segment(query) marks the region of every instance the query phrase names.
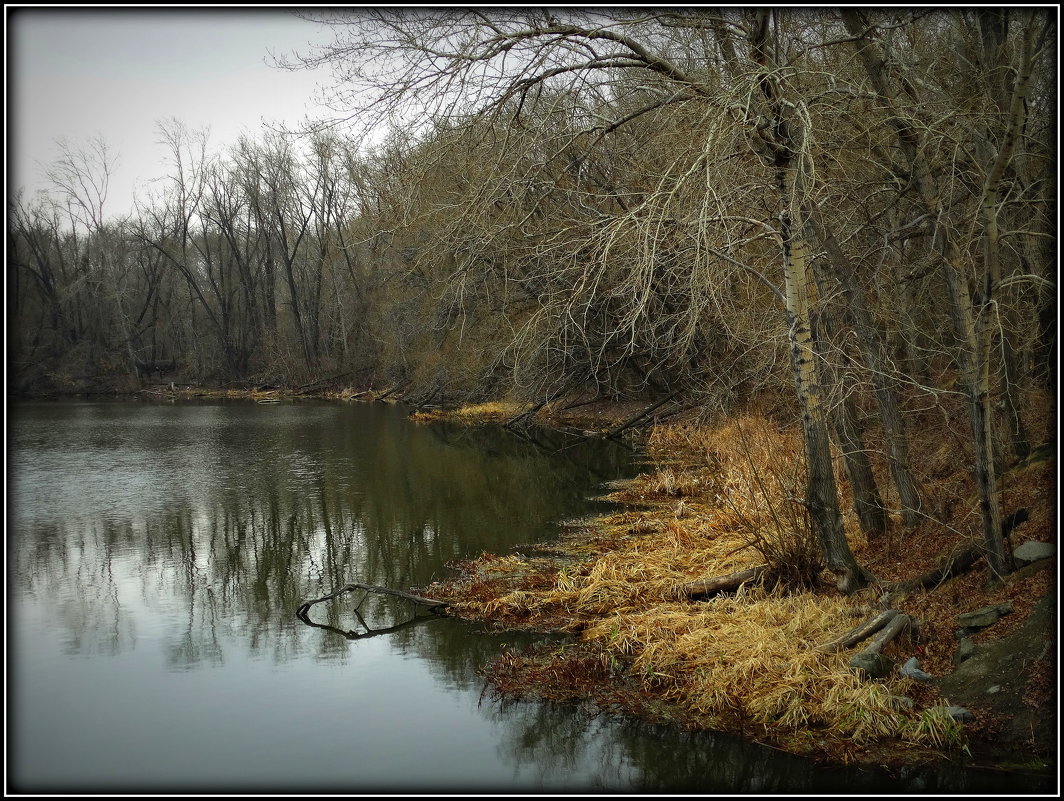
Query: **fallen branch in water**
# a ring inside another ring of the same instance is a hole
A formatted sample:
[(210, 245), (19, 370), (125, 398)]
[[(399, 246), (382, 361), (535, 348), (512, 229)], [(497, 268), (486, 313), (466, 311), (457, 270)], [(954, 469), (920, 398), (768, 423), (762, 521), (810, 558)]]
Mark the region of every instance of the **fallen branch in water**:
[(345, 593), (356, 590), (363, 590), (370, 593), (386, 594), (404, 599), (416, 604), (428, 607), (430, 611), (438, 613), (443, 609), (450, 606), (449, 602), (432, 599), (420, 596), (386, 587), (357, 583), (350, 583), (332, 593), (316, 599), (305, 601), (301, 604), (296, 613), (303, 620), (311, 606), (318, 603), (335, 598)]
[(301, 607), (297, 615), (301, 621), (307, 625), (336, 633), (350, 640), (355, 640), (384, 635), (432, 619), (428, 617), (419, 617), (415, 616), (408, 620), (384, 628), (372, 629), (356, 609), (354, 613), (366, 631), (361, 632), (353, 630), (346, 630), (326, 624), (316, 623), (309, 618), (309, 606)]

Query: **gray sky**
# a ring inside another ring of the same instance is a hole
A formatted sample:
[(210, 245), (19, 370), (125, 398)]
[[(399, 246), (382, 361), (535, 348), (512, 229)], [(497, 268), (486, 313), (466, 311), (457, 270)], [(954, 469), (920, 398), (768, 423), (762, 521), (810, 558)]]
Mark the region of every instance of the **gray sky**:
[(130, 210), (135, 189), (166, 173), (166, 150), (157, 143), (157, 121), (175, 116), (194, 131), (210, 126), (213, 150), (233, 143), (241, 132), (257, 135), (264, 119), (295, 125), (307, 116), (323, 115), (312, 101), (317, 83), (328, 78), (303, 71), (292, 73), (267, 66), (264, 60), (269, 52), (285, 54), (328, 39), (328, 32), (281, 10), (146, 9), (142, 10), (7, 8), (7, 145), (10, 191), (22, 185), (31, 193), (46, 186), (45, 167), (57, 157), (56, 140), (64, 138), (76, 145), (99, 133), (119, 159), (106, 208), (112, 214)]

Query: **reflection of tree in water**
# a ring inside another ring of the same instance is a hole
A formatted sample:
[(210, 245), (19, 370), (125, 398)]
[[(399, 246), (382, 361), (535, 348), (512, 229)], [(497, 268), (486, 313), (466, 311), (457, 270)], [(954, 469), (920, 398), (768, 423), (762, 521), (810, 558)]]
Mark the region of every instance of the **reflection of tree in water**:
[[(621, 448), (544, 435), (535, 446), (502, 429), (411, 425), (397, 410), (383, 407), (310, 407), (282, 419), (261, 409), (226, 409), (232, 424), (213, 406), (209, 428), (167, 429), (160, 454), (145, 447), (144, 475), (179, 455), (179, 471), (165, 474), (171, 484), (193, 464), (209, 476), (187, 492), (164, 484), (164, 500), (134, 522), (100, 518), (87, 521), (71, 516), (20, 530), (15, 580), (20, 593), (46, 599), (68, 622), (73, 650), (109, 648), (116, 653), (131, 644), (131, 634), (122, 634), (123, 597), (166, 615), (175, 622), (168, 654), (173, 667), (222, 663), (225, 649), (240, 641), (253, 654), (279, 661), (310, 652), (324, 660), (345, 661), (353, 645), (302, 625), (293, 614), (301, 602), (353, 581), (403, 588), (424, 585), (444, 574), (446, 562), (551, 536), (549, 521), (595, 508), (585, 499), (601, 481), (629, 472), (629, 455)], [(475, 658), (448, 645), (448, 625), (396, 631), (395, 647), (422, 654), (450, 681), (470, 679)], [(373, 598), (360, 609), (374, 627), (391, 625), (410, 612)], [(351, 629), (351, 603), (322, 604), (322, 623)]]
[[(642, 766), (632, 763), (624, 749), (617, 748), (614, 737), (603, 737), (602, 729), (611, 727), (609, 721), (593, 718), (574, 705), (537, 701), (495, 702), (488, 715), (499, 724), (500, 739), (497, 748), (500, 760), (522, 770), (536, 770), (536, 781), (547, 787), (562, 784), (570, 791), (623, 790), (637, 786)], [(566, 783), (566, 776), (591, 776), (580, 787)]]
[(795, 792), (817, 789), (810, 782), (819, 781), (823, 772), (810, 761), (787, 755), (768, 748), (749, 744), (733, 736), (710, 733), (687, 733), (665, 727), (642, 724), (634, 721), (619, 721), (614, 727), (614, 738), (633, 762), (641, 766), (641, 778), (636, 785), (644, 792), (687, 790), (694, 792), (758, 793), (775, 792)]
[(48, 608), (52, 625), (64, 631), (64, 650), (71, 655), (115, 655), (135, 646), (136, 636), (133, 616), (121, 601), (114, 562), (128, 552), (135, 537), (131, 525), (100, 522), (71, 536), (60, 526), (50, 525), (35, 527), (25, 548), (21, 543), (10, 551), (9, 576), (20, 594)]
[(167, 663), (174, 668), (190, 669), (205, 665), (219, 666), (224, 664), (223, 650), (218, 637), (218, 622), (213, 591), (209, 588), (205, 591), (206, 601), (197, 605), (196, 600), (198, 594), (189, 594), (188, 624), (180, 640), (169, 647), (167, 653)]
[(695, 793), (748, 794), (938, 792), (1037, 791), (1038, 785), (1017, 775), (967, 769), (963, 764), (903, 767), (895, 771), (857, 767), (826, 767), (809, 760), (746, 742), (732, 735), (686, 731), (603, 714), (593, 718), (576, 706), (543, 702), (519, 702), (496, 705), (491, 715), (501, 723), (500, 757), (516, 767), (535, 766), (543, 780), (575, 772), (594, 775), (588, 786), (568, 788), (573, 790), (618, 789), (648, 793)]

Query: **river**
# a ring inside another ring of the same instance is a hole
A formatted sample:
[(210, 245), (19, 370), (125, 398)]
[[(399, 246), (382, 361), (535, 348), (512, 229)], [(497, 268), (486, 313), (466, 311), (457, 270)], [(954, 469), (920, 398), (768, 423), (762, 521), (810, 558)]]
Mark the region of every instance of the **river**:
[(595, 512), (602, 483), (638, 471), (638, 458), (621, 445), (541, 431), (526, 439), (500, 428), (410, 424), (402, 408), (382, 404), (70, 401), (17, 403), (8, 408), (8, 782), (15, 792), (483, 793), (612, 792), (978, 792), (1023, 789), (997, 774), (956, 769), (883, 772), (829, 769), (727, 736), (688, 733), (549, 703), (492, 701), (477, 670), (502, 649), (530, 639), (511, 633), (492, 633), (462, 621), (426, 616), (413, 620), (406, 602), (373, 597), (360, 605), (352, 595), (313, 607), (314, 628), (296, 619), (298, 604), (354, 581), (406, 589), (447, 575), (447, 562), (487, 552), (503, 553), (553, 537), (557, 520)]

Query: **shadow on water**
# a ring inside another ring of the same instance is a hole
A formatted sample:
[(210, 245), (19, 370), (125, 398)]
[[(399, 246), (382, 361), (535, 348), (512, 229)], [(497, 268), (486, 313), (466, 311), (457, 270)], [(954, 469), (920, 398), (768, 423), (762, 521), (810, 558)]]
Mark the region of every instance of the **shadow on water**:
[[(834, 791), (961, 792), (995, 786), (976, 773), (948, 768), (900, 775), (830, 770), (728, 737), (686, 733), (605, 716), (594, 718), (577, 707), (533, 702), (503, 704), (489, 700), (477, 671), (502, 649), (532, 640), (526, 635), (489, 633), (455, 620), (421, 617), (402, 599), (356, 593), (316, 605), (310, 620), (296, 619), (298, 606), (353, 581), (407, 590), (443, 576), (452, 561), (554, 537), (554, 521), (602, 509), (592, 497), (604, 482), (636, 472), (636, 455), (614, 444), (536, 430), (531, 441), (499, 427), (413, 426), (399, 408), (354, 404), (155, 404), (78, 402), (16, 405), (9, 424), (9, 579), (13, 651), (12, 777), (27, 790), (121, 788), (120, 778), (143, 789), (229, 786), (248, 789), (275, 772), (269, 787), (458, 788), (729, 792)], [(335, 711), (355, 703), (372, 720), (380, 751), (361, 743), (362, 762), (341, 746), (322, 750), (322, 738), (353, 738), (351, 721)], [(313, 714), (292, 687), (310, 683), (336, 706)], [(387, 747), (388, 736), (432, 755), (414, 765)], [(213, 715), (216, 697), (225, 697), (226, 722), (215, 739), (200, 717)], [(160, 756), (168, 742), (191, 752), (187, 771)], [(462, 773), (462, 753), (479, 754)], [(412, 684), (396, 685), (407, 674), (421, 676)], [(1026, 792), (1014, 776), (1008, 791)], [(263, 691), (244, 698), (248, 685)]]

